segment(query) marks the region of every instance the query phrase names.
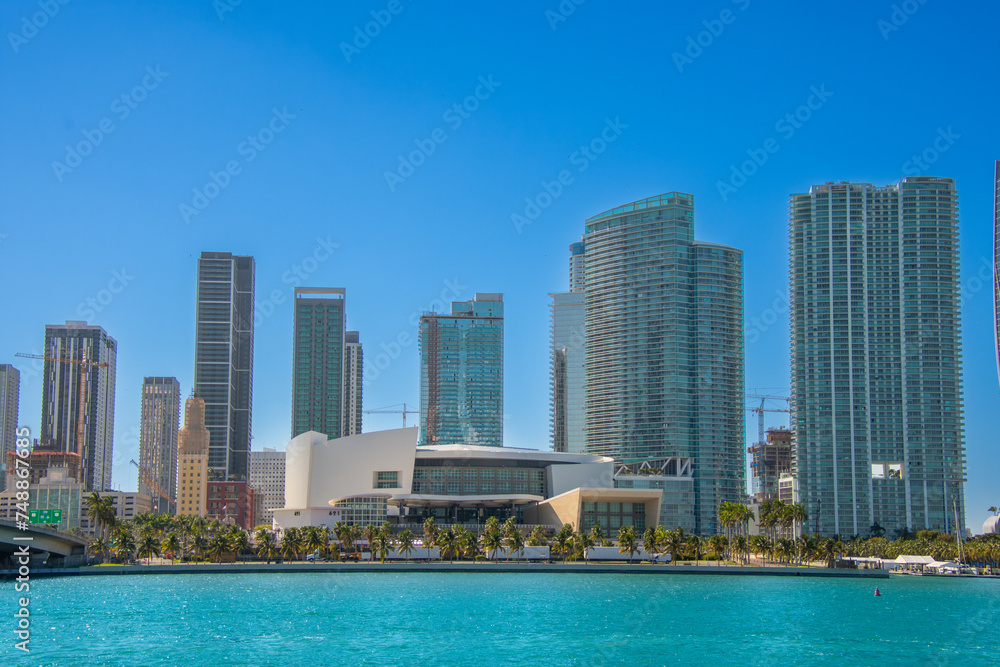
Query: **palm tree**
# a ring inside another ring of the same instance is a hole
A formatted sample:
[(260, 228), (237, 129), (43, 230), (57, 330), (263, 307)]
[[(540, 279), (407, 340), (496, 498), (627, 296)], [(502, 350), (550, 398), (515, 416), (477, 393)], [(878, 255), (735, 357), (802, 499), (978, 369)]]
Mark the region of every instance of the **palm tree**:
[(221, 562), (223, 555), (229, 551), (229, 542), (226, 536), (220, 532), (213, 535), (209, 541), (208, 549), (210, 556), (214, 557), (216, 563)]
[(799, 503), (797, 504), (793, 504), (788, 507), (788, 515), (792, 523), (792, 537), (794, 540), (801, 525), (809, 519), (804, 504)]
[(502, 545), (506, 550), (508, 559), (516, 553), (523, 556), (523, 548), (525, 544), (524, 536), (517, 527), (514, 517), (510, 517), (504, 524), (503, 529)]
[(378, 533), (378, 528), (372, 524), (368, 524), (363, 528), (362, 534), (365, 539), (369, 549), (371, 552), (374, 538)]
[(324, 541), (320, 530), (314, 526), (308, 526), (303, 530), (302, 537), (303, 545), (306, 551), (310, 553), (314, 553), (322, 551), (324, 547)]
[(181, 549), (180, 541), (178, 538), (176, 533), (170, 531), (161, 543), (161, 553), (170, 553), (171, 559), (171, 563), (172, 565), (177, 552)]
[(131, 532), (126, 526), (120, 524), (118, 529), (115, 532), (115, 544), (114, 551), (117, 558), (125, 564), (133, 557), (135, 550), (135, 542)]
[(660, 537), (657, 530), (657, 526), (650, 525), (645, 530), (643, 534), (643, 547), (644, 551), (652, 556), (653, 555), (659, 553)]
[[(605, 536), (599, 524), (595, 524), (591, 529), (590, 534), (590, 539), (594, 546), (598, 546), (599, 547), (604, 546)], [(537, 531), (540, 527), (536, 527)]]
[(278, 551), (274, 536), (271, 532), (264, 530), (258, 529), (255, 538), (256, 555), (260, 558), (266, 559), (267, 564), (278, 556)]
[(721, 565), (722, 552), (726, 545), (726, 539), (724, 536), (716, 534), (709, 538), (709, 546)]
[(412, 531), (408, 529), (404, 529), (399, 536), (399, 546), (398, 551), (409, 561), (409, 556), (414, 547), (414, 535)]
[[(535, 526), (528, 538), (527, 543), (528, 546), (548, 546), (549, 542), (544, 529), (540, 526)], [(593, 540), (594, 533), (592, 529), (591, 533), (591, 537)]]
[(436, 537), (439, 529), (435, 521), (434, 517), (430, 517), (423, 522), (424, 544), (427, 546), (434, 546), (436, 541)]
[(302, 547), (302, 539), (299, 530), (295, 528), (287, 528), (282, 536), (280, 550), (282, 556), (294, 561), (301, 551)]
[(470, 531), (463, 531), (460, 547), (464, 557), (470, 560), (474, 560), (479, 554), (479, 539), (477, 535)]
[(694, 557), (697, 565), (699, 561), (706, 543), (704, 539), (696, 535), (691, 535), (687, 540), (687, 544), (688, 550)]
[(378, 555), (382, 563), (384, 563), (386, 557), (391, 549), (391, 538), (389, 533), (384, 531), (380, 531), (373, 537), (372, 549), (373, 555)]
[(448, 559), (450, 557), (456, 557), (458, 552), (458, 544), (455, 532), (452, 528), (446, 528), (439, 532), (436, 538), (437, 547), (439, 547), (442, 560)]
[(668, 552), (671, 556), (671, 564), (678, 564), (678, 554), (681, 553), (685, 545), (686, 537), (682, 527), (678, 527), (675, 531), (671, 531), (667, 532), (665, 538), (661, 544), (661, 552)]
[[(151, 557), (160, 553), (160, 544), (151, 533), (145, 533), (139, 541), (135, 551), (136, 557), (140, 559), (144, 558), (151, 559)], [(146, 563), (149, 564), (149, 559)]]
[(234, 555), (234, 561), (247, 552), (251, 550), (251, 546), (248, 534), (243, 529), (238, 529), (232, 532), (228, 537), (229, 547)]
[(995, 515), (1000, 514), (1000, 510), (995, 506), (988, 507), (988, 511), (994, 513)]
[(551, 544), (552, 552), (561, 555), (565, 558), (568, 557), (570, 549), (573, 532), (571, 524), (564, 524), (556, 533)]
[(572, 555), (573, 559), (585, 557), (587, 551), (593, 544), (590, 538), (589, 533), (581, 531), (575, 533), (572, 538)]
[(94, 537), (87, 546), (91, 554), (96, 554), (100, 562), (104, 563), (105, 556), (109, 548), (108, 541), (101, 537)]
[(746, 555), (748, 555), (748, 539), (745, 535), (737, 534), (731, 541), (732, 552), (734, 552), (737, 558), (742, 564), (746, 564)]
[(87, 515), (91, 525), (95, 532), (101, 531), (105, 541), (109, 538), (111, 529), (115, 526), (117, 517), (114, 507), (112, 498), (108, 496), (102, 498), (97, 491), (91, 493), (87, 500)]
[(487, 523), (487, 527), (483, 534), (481, 539), (482, 543), (482, 548), (488, 559), (492, 558), (495, 554), (502, 546), (502, 539), (498, 530)]
[(629, 557), (629, 561), (631, 564), (634, 554), (638, 552), (637, 537), (634, 527), (630, 525), (620, 527), (617, 543), (620, 555), (628, 553)]

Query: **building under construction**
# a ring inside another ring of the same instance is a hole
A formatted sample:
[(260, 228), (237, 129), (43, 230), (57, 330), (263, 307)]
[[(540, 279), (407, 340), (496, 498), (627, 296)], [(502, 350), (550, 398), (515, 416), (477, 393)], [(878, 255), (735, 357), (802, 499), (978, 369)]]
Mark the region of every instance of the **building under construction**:
[(756, 443), (747, 450), (751, 455), (751, 489), (755, 500), (760, 501), (779, 498), (779, 479), (782, 474), (791, 473), (792, 449), (792, 432), (785, 427), (767, 429), (765, 442)]

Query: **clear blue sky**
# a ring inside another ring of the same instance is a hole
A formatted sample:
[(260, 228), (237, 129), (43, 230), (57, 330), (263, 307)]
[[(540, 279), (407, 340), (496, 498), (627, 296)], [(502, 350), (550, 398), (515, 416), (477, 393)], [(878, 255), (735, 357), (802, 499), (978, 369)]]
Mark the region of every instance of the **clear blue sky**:
[[(310, 285), (346, 287), (349, 327), (360, 330), (368, 363), (403, 334), (407, 344), (365, 389), (365, 408), (419, 402), (414, 316), (441, 297), (467, 300), (477, 291), (505, 293), (505, 438), (507, 446), (549, 447), (548, 293), (567, 289), (567, 245), (580, 237), (586, 216), (671, 189), (695, 194), (697, 238), (744, 249), (747, 328), (746, 387), (787, 392), (786, 239), (788, 195), (834, 179), (890, 184), (908, 172), (954, 177), (961, 195), (967, 425), (969, 524), (977, 529), (998, 497), (998, 391), (988, 264), (992, 251), (993, 161), (1000, 156), (996, 117), (997, 7), (986, 3), (905, 3), (913, 14), (894, 13), (892, 2), (846, 2), (834, 6), (792, 2), (616, 3), (587, 0), (563, 17), (558, 1), (504, 4), (410, 2), (290, 3), (236, 0), (169, 2), (70, 2), (45, 16), (37, 1), (17, 0), (0, 7), (0, 199), (0, 360), (22, 367), (21, 422), (38, 432), (41, 378), (13, 354), (41, 350), (45, 324), (87, 317), (119, 340), (114, 486), (134, 490), (141, 378), (176, 375), (186, 396), (193, 376), (195, 261), (203, 249), (254, 255), (258, 300), (263, 316), (256, 330), (252, 448), (285, 446), (290, 425), (292, 285), (297, 265)], [(564, 169), (573, 180), (526, 226), (511, 223)], [(735, 191), (720, 192), (718, 184), (750, 155), (768, 157)], [(922, 168), (907, 161), (933, 147), (940, 131), (951, 136)], [(397, 427), (399, 416), (369, 416), (365, 430)], [(125, 274), (125, 289), (105, 292), (117, 271)], [(412, 173), (399, 162), (424, 145)], [(339, 246), (312, 261), (319, 240)], [(779, 123), (798, 110), (805, 122)], [(768, 424), (787, 423), (783, 414), (769, 414)], [(66, 155), (83, 141), (83, 156)]]

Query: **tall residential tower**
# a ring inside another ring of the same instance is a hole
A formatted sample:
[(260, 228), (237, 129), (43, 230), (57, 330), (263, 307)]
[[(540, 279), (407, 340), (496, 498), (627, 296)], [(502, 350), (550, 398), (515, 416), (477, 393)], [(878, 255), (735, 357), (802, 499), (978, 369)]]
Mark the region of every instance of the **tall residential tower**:
[(744, 434), (743, 255), (739, 249), (694, 240), (694, 197), (689, 194), (672, 192), (620, 206), (585, 221), (585, 278), (586, 322), (585, 367), (586, 451), (609, 456), (621, 463), (658, 462), (674, 456), (692, 463), (695, 499), (695, 530), (700, 534), (719, 533), (718, 508), (723, 501), (741, 501), (745, 495)]
[(349, 331), (345, 333), (344, 358), (343, 422), (343, 436), (359, 435), (362, 431), (363, 403), (363, 352), (358, 331)]
[(294, 292), (293, 388), (291, 438), (311, 430), (319, 432), (333, 438), (341, 437), (343, 430), (344, 355), (345, 335), (345, 290), (341, 288), (323, 288), (295, 287)]
[(19, 407), (19, 370), (8, 364), (0, 364), (0, 491), (5, 491), (6, 477), (7, 454), (16, 452), (16, 436)]
[(253, 257), (233, 255), (227, 252), (203, 252), (198, 261), (194, 394), (205, 402), (205, 424), (211, 435), (209, 463), (214, 478), (246, 480), (251, 437), (251, 417), (253, 377), (254, 307), (255, 264)]
[(421, 427), (418, 444), (461, 444), (491, 446), (503, 446), (503, 308), (502, 293), (477, 293), (471, 301), (452, 303), (451, 314), (423, 313), (419, 321)]
[(551, 433), (553, 450), (559, 452), (581, 453), (585, 452), (585, 316), (586, 312), (585, 285), (585, 243), (581, 241), (570, 245), (570, 292), (552, 293), (550, 334), (551, 342)]
[[(141, 468), (160, 489), (172, 498), (176, 499), (178, 436), (180, 409), (180, 385), (175, 377), (146, 377), (143, 382), (141, 400), (140, 445), (139, 463)], [(165, 499), (139, 476), (138, 492), (150, 496), (154, 513), (176, 515), (176, 506)]]
[(902, 529), (954, 531), (956, 514), (963, 523), (965, 466), (959, 273), (958, 195), (952, 178), (912, 177), (881, 188), (868, 183), (828, 183), (791, 196), (789, 220), (792, 418), (795, 442), (793, 464), (800, 498), (809, 517), (805, 530), (824, 535), (866, 535), (882, 528), (892, 536)]
[(45, 331), (42, 408), (40, 440), (53, 451), (80, 454), (82, 468), (80, 475), (85, 491), (105, 491), (111, 488), (117, 344), (103, 328), (78, 321), (68, 321), (63, 325), (47, 325)]

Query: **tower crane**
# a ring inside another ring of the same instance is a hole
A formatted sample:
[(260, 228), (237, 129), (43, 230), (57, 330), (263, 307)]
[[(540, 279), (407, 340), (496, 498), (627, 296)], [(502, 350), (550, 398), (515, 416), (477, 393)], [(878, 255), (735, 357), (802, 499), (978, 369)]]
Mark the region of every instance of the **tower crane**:
[(746, 393), (746, 399), (760, 399), (760, 406), (746, 407), (745, 410), (758, 414), (758, 443), (764, 443), (765, 441), (764, 412), (777, 412), (790, 413), (790, 408), (765, 408), (766, 400), (780, 400), (785, 401), (787, 406), (790, 402), (790, 397), (773, 395), (762, 394), (754, 392)]
[(388, 407), (375, 410), (366, 410), (362, 412), (365, 414), (402, 414), (402, 424), (405, 429), (406, 425), (406, 414), (420, 414), (420, 411), (411, 407), (404, 403), (396, 405), (402, 405), (402, 410), (388, 409), (397, 406), (388, 406)]
[(139, 477), (144, 483), (158, 493), (162, 497), (167, 500), (170, 505), (175, 505), (175, 500), (168, 495), (152, 478), (145, 469), (143, 469), (133, 458), (130, 462), (137, 469)]
[(23, 353), (17, 353), (13, 356), (24, 358), (79, 365), (80, 369), (79, 387), (78, 391), (76, 453), (81, 457), (82, 482), (86, 484), (87, 462), (84, 453), (84, 423), (86, 391), (88, 368), (93, 367), (107, 368), (109, 364), (101, 362), (88, 362), (86, 349), (81, 349), (81, 360)]

